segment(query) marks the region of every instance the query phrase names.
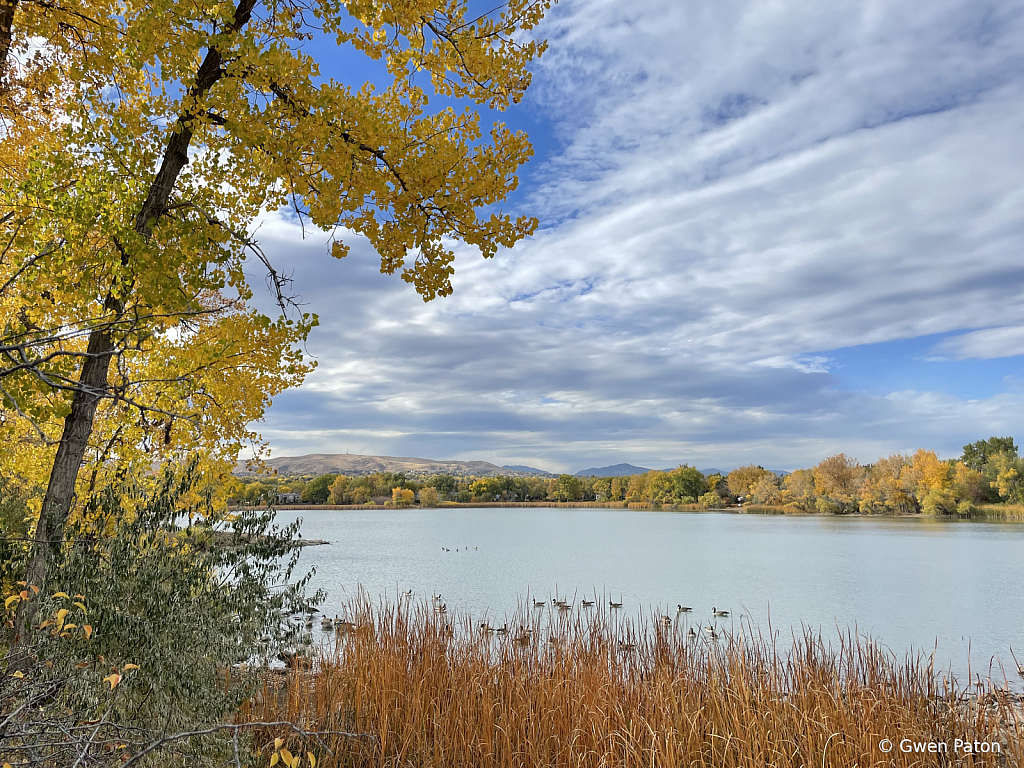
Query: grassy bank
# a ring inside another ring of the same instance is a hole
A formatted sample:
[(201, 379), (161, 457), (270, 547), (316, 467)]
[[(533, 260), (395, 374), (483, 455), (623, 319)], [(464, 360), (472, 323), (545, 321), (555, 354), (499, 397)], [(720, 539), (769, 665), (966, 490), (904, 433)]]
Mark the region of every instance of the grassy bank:
[[(523, 611), (504, 634), (482, 630), (465, 617), (438, 614), (428, 605), (372, 607), (364, 603), (352, 605), (346, 616), (355, 628), (339, 634), (337, 644), (320, 652), (311, 669), (272, 676), (241, 714), (251, 720), (291, 720), (313, 730), (367, 733), (370, 738), (329, 737), (320, 745), (293, 743), (292, 752), (314, 751), (321, 766), (453, 766), (497, 768), (507, 766), (644, 766), (831, 766), (1014, 765), (1021, 759), (1019, 701), (989, 688), (977, 699), (932, 672), (925, 658), (896, 659), (865, 640), (849, 636), (835, 646), (810, 633), (778, 643), (753, 633), (688, 636), (685, 625), (627, 621), (607, 610), (553, 616), (550, 626), (532, 611)], [(948, 742), (949, 753), (901, 753), (899, 740)], [(972, 755), (954, 751), (954, 739), (998, 744), (1003, 752)], [(254, 741), (265, 744), (288, 733), (270, 730)], [(897, 744), (891, 753), (879, 749), (883, 738)]]

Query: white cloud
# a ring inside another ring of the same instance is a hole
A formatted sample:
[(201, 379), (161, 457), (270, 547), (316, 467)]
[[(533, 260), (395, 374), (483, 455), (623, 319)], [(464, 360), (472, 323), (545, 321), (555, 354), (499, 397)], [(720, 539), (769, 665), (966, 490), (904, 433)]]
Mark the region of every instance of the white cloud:
[(331, 430), (364, 436), (354, 451), (501, 459), (570, 469), (607, 460), (767, 464), (794, 467), (840, 449), (864, 459), (921, 444), (951, 452), (968, 439), (1020, 428), (999, 398), (969, 402), (923, 392), (886, 398), (846, 392), (829, 369), (829, 349), (991, 326), (994, 306), (1006, 327), (948, 338), (938, 350), (957, 359), (1024, 353), (1024, 266), (1020, 262), (1024, 166), (1018, 138), (1024, 134), (1024, 30), (1020, 5), (967, 2), (704, 3), (670, 0), (582, 0), (559, 5), (546, 26), (552, 44), (537, 78), (537, 103), (556, 119), (562, 148), (537, 172), (525, 206), (543, 220), (539, 235), (489, 262), (461, 252), (453, 297), (423, 306), (407, 285), (380, 275), (364, 242), (340, 265), (329, 260), (321, 243), (296, 244), (295, 228), (279, 220), (264, 230), (267, 249), (296, 268), (297, 286), (324, 322), (309, 344), (322, 363), (302, 392), (280, 396), (267, 429), (279, 453), (342, 449)]
[(938, 354), (961, 360), (973, 358), (986, 359), (1024, 355), (1024, 326), (983, 329), (948, 338), (937, 344), (934, 351)]

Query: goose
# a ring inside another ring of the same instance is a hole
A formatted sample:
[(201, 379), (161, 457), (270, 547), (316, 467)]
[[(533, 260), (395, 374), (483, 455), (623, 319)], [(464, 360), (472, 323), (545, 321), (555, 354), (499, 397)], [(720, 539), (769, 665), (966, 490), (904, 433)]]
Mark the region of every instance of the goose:
[(620, 608), (624, 605), (623, 604), (622, 602), (617, 602), (609, 601), (609, 606), (612, 608)]
[(528, 630), (523, 629), (514, 639), (514, 642), (518, 644), (523, 646), (531, 644), (531, 638)]
[(445, 603), (438, 603), (434, 609), (436, 613), (442, 614), (446, 613), (447, 609)]
[(321, 629), (324, 631), (331, 631), (333, 628), (333, 622), (331, 618), (324, 616), (321, 621)]
[(432, 595), (432, 601), (436, 603), (441, 601), (443, 599), (441, 593), (436, 593), (438, 594)]
[(692, 608), (687, 606), (682, 606), (681, 604), (677, 604), (677, 613), (688, 613), (692, 611)]
[(671, 618), (667, 615), (663, 615), (660, 620), (660, 623), (665, 627), (671, 627), (673, 622)]
[(572, 609), (572, 605), (566, 602), (561, 602), (557, 604), (560, 611), (568, 611)]
[(718, 636), (713, 626), (705, 627), (705, 631), (710, 635), (711, 639), (717, 639)]
[(501, 627), (494, 629), (495, 632), (500, 635), (504, 635), (508, 633), (508, 627), (507, 623)]
[(690, 627), (687, 633), (687, 635), (690, 639), (694, 639), (698, 636), (697, 635), (693, 627)]
[(715, 607), (713, 607), (712, 610), (713, 615), (717, 617), (728, 617), (731, 613), (727, 610), (719, 610)]
[(485, 622), (481, 622), (479, 626), (480, 630), (485, 634), (488, 634), (494, 631), (494, 628)]
[(620, 651), (628, 653), (632, 651), (636, 648), (635, 644), (626, 642), (620, 642), (619, 647)]
[(542, 601), (534, 599), (533, 602), (533, 607), (536, 608), (542, 608), (546, 606), (546, 601)]
[(583, 607), (591, 607), (595, 605), (595, 601), (589, 601), (584, 598), (582, 602)]
[(409, 589), (405, 591), (401, 594), (405, 597), (412, 597), (413, 595), (413, 589)]
[(336, 621), (334, 626), (337, 632), (347, 632), (351, 631), (355, 629), (355, 625), (353, 622), (345, 621)]

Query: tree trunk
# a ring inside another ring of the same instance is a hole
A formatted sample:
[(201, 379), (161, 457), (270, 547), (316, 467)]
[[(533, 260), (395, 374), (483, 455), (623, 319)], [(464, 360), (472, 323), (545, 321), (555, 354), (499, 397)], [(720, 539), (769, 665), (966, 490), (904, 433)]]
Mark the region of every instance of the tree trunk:
[[(106, 323), (90, 332), (88, 352), (64, 427), (45, 495), (36, 531), (34, 552), (27, 571), (26, 584), (45, 593), (51, 564), (59, 554), (64, 542), (65, 526), (74, 501), (76, 482), (92, 431), (99, 402), (107, 396), (109, 367), (116, 348), (111, 325)], [(168, 141), (160, 167), (150, 186), (147, 197), (135, 219), (134, 230), (145, 237), (149, 237), (157, 220), (165, 213), (167, 204), (181, 171), (188, 162), (187, 151), (193, 135), (191, 124), (197, 113), (186, 111), (179, 116), (178, 124)], [(186, 103), (197, 103), (224, 74), (221, 53), (215, 48), (209, 48), (185, 99)], [(237, 32), (250, 20), (255, 0), (240, 0), (229, 32)], [(28, 633), (31, 609), (24, 600), (19, 604), (18, 617), (19, 632)], [(105, 308), (120, 317), (125, 308), (121, 301), (109, 297)]]
[(2, 83), (6, 73), (8, 56), (12, 39), (12, 35), (13, 21), (18, 0), (0, 0), (0, 83)]

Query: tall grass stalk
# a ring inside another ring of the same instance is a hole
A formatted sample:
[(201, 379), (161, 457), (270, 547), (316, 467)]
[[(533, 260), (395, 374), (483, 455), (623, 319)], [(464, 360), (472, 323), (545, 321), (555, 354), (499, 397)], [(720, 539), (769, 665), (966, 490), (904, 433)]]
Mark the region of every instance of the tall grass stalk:
[[(609, 609), (592, 608), (563, 613), (520, 609), (504, 635), (481, 630), (468, 617), (437, 613), (428, 603), (371, 605), (364, 599), (349, 605), (344, 618), (355, 626), (321, 649), (311, 668), (268, 676), (261, 692), (241, 713), (253, 721), (291, 720), (310, 730), (372, 733), (373, 739), (338, 738), (294, 748), (314, 751), (321, 766), (460, 766), (471, 768), (575, 766), (646, 768), (665, 766), (828, 766), (1017, 765), (1021, 761), (1019, 702), (1012, 695), (990, 687), (975, 697), (934, 672), (925, 656), (900, 659), (851, 633), (832, 644), (808, 629), (791, 638), (766, 637), (744, 626), (731, 633), (719, 625), (716, 640), (699, 625), (694, 639), (685, 620), (662, 627), (660, 616), (628, 620)], [(956, 738), (1000, 743), (1002, 755), (953, 753)], [(903, 753), (899, 740), (949, 742), (947, 754)], [(288, 733), (267, 732), (253, 743), (264, 744)], [(878, 746), (886, 738), (896, 746), (886, 754)]]

